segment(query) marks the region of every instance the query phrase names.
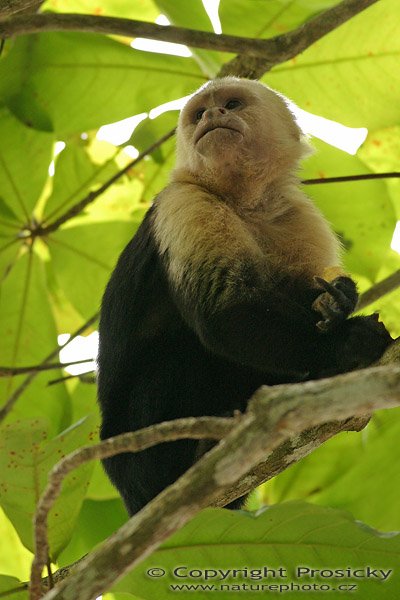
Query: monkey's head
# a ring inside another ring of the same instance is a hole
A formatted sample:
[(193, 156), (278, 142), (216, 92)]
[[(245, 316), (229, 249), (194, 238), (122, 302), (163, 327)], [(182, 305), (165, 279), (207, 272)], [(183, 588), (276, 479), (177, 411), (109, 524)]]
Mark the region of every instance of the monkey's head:
[(284, 177), (296, 168), (298, 160), (307, 153), (306, 147), (302, 133), (282, 96), (257, 81), (228, 77), (211, 81), (199, 89), (190, 99), (182, 110), (179, 120), (177, 134), (177, 154), (176, 173), (188, 172), (202, 183), (224, 179), (231, 181), (240, 180), (242, 184), (260, 182), (265, 185), (277, 178)]

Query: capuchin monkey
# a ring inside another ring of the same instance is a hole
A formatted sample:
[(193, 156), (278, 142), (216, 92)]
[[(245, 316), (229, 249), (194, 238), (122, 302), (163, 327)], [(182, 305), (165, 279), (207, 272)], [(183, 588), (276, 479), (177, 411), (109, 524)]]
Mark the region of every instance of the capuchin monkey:
[[(231, 414), (236, 410), (244, 411), (249, 398), (259, 386), (320, 378), (368, 366), (380, 357), (392, 339), (376, 316), (347, 318), (356, 306), (358, 294), (354, 282), (341, 270), (340, 244), (325, 219), (300, 188), (296, 173), (299, 161), (309, 150), (283, 97), (259, 82), (230, 77), (211, 81), (193, 95), (181, 112), (177, 132), (177, 161), (169, 184), (156, 198), (138, 230), (121, 255), (105, 291), (101, 311), (98, 392), (102, 415), (101, 439), (180, 417)], [(198, 441), (185, 440), (159, 445), (137, 454), (127, 453), (104, 460), (105, 469), (121, 495), (131, 516), (189, 468), (198, 456)]]

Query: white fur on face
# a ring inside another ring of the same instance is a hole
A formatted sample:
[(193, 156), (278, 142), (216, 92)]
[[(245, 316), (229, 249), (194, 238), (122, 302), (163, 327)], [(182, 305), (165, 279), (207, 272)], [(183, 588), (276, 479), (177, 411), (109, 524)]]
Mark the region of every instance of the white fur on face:
[[(216, 171), (221, 178), (221, 169), (226, 169), (228, 178), (240, 177), (247, 180), (262, 179), (265, 184), (269, 183), (276, 177), (296, 168), (298, 160), (305, 154), (305, 146), (302, 134), (284, 100), (280, 95), (258, 82), (235, 78), (225, 78), (212, 81), (202, 88), (190, 99), (182, 111), (178, 127), (177, 156), (177, 169), (187, 169), (194, 173), (201, 179), (203, 173), (208, 180)], [(230, 110), (225, 107), (230, 100), (237, 100), (242, 104)], [(215, 127), (198, 139), (203, 130), (207, 131), (208, 127)], [(198, 116), (201, 111), (205, 111), (199, 120)]]

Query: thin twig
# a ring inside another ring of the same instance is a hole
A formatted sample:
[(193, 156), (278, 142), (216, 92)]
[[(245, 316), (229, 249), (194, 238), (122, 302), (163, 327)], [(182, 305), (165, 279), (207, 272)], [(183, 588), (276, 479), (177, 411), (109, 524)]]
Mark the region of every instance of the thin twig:
[(400, 172), (386, 172), (384, 173), (370, 173), (364, 174), (343, 176), (329, 177), (324, 177), (312, 179), (307, 179), (300, 182), (305, 185), (320, 184), (331, 183), (346, 182), (368, 180), (380, 179), (391, 178), (400, 178)]
[(95, 384), (96, 380), (95, 369), (90, 369), (90, 370), (77, 374), (65, 376), (55, 379), (48, 381), (47, 386), (51, 386), (59, 384), (72, 379), (79, 379), (80, 382), (86, 384)]
[(49, 584), (49, 588), (51, 589), (54, 587), (54, 583), (53, 576), (51, 568), (51, 561), (49, 555), (47, 558), (46, 569), (47, 567), (47, 576)]
[[(93, 358), (88, 358), (84, 359), (63, 363), (58, 362), (56, 363), (40, 363), (40, 364), (22, 367), (16, 367), (0, 366), (0, 378), (3, 377), (18, 375), (24, 374), (32, 372), (37, 372), (58, 369), (64, 369), (70, 366), (82, 364), (93, 361)], [(69, 343), (69, 339), (67, 343)]]

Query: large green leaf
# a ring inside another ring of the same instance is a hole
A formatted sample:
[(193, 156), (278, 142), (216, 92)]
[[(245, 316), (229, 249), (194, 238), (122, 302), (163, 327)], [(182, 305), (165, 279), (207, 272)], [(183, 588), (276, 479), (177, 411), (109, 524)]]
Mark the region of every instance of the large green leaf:
[[(335, 507), (348, 509), (361, 520), (381, 529), (395, 528), (400, 530), (400, 505), (398, 501), (400, 493), (400, 476), (398, 466), (400, 459), (400, 450), (398, 442), (400, 434), (399, 410), (396, 415), (391, 413), (386, 420), (385, 428), (385, 417), (380, 416), (384, 424), (379, 424), (379, 414), (377, 418), (377, 427), (383, 430), (380, 436), (375, 436), (359, 455), (355, 463), (343, 475), (329, 486), (313, 496), (312, 500), (318, 503)], [(374, 498), (373, 502), (365, 500)]]
[(336, 0), (307, 0), (299, 2), (287, 2), (287, 0), (253, 0), (249, 2), (245, 0), (220, 0), (219, 13), (223, 33), (233, 35), (256, 38), (267, 38), (282, 34), (297, 27), (317, 13), (337, 4)]
[[(186, 0), (155, 0), (156, 5), (159, 7), (161, 12), (166, 15), (171, 23), (176, 26), (205, 31), (213, 31), (211, 23), (201, 0), (191, 0), (191, 3)], [(222, 65), (227, 59), (224, 53), (196, 48), (192, 47), (191, 50), (195, 59), (207, 77), (212, 78), (216, 75)]]
[[(137, 210), (132, 221), (98, 223), (66, 228), (58, 231), (51, 235), (48, 240), (52, 261), (52, 267), (59, 283), (65, 294), (79, 312), (83, 315), (91, 315), (99, 309), (103, 291), (121, 251), (135, 232), (143, 216), (143, 210)], [(77, 261), (80, 265), (77, 270)]]
[(32, 559), (32, 554), (22, 544), (14, 528), (0, 507), (0, 573), (18, 577), (24, 581), (28, 580), (30, 575), (30, 570)]
[[(385, 324), (394, 339), (400, 336), (400, 289), (396, 288), (391, 292), (383, 296), (367, 307), (368, 312), (379, 312), (381, 319)], [(400, 255), (396, 252), (390, 249), (381, 268), (377, 276), (377, 282), (378, 282), (387, 277), (400, 270)]]
[(91, 190), (107, 180), (117, 171), (116, 165), (113, 160), (107, 161), (103, 164), (97, 165), (91, 161), (84, 147), (74, 144), (68, 144), (57, 159), (52, 193), (46, 202), (45, 209), (45, 216), (46, 220), (58, 217), (73, 205), (84, 199)]
[[(28, 590), (19, 592), (14, 591), (19, 587), (22, 586), (22, 581), (19, 580), (13, 577), (6, 576), (4, 575), (0, 575), (0, 593), (3, 593), (7, 598), (8, 596), (7, 591), (14, 600), (28, 600)], [(13, 590), (12, 592), (9, 590)]]
[(42, 263), (39, 257), (32, 250), (20, 257), (1, 284), (0, 309), (1, 318), (0, 353), (4, 362), (14, 366), (20, 360), (22, 355), (29, 364), (34, 364), (44, 353), (48, 349), (50, 340), (53, 346), (56, 342), (56, 334), (49, 307), (46, 301), (46, 281)]
[[(163, 103), (186, 95), (206, 80), (192, 59), (139, 51), (105, 36), (95, 34), (63, 32), (38, 34), (19, 38), (7, 56), (0, 64), (0, 94), (11, 110), (27, 123), (31, 123), (38, 128), (46, 128), (46, 119), (50, 122), (61, 139), (73, 133), (84, 131), (140, 113), (147, 111)], [(15, 72), (19, 68), (23, 69), (19, 88), (14, 82)], [(21, 60), (21, 55), (29, 60), (29, 67)], [(13, 82), (13, 90), (10, 94), (11, 78)]]
[[(396, 221), (393, 207), (384, 182), (380, 180), (374, 181), (363, 181), (310, 185), (305, 188), (306, 193), (315, 201), (342, 240), (347, 251), (345, 255), (345, 265), (349, 271), (366, 276), (373, 282), (389, 249)], [(320, 178), (332, 176), (365, 174), (370, 171), (356, 156), (352, 156), (320, 141), (314, 140), (314, 144), (317, 148), (317, 153), (304, 163), (304, 178)]]
[(0, 215), (0, 233), (12, 235), (18, 231), (12, 227), (17, 228), (30, 220), (33, 209), (41, 192), (47, 177), (54, 140), (54, 134), (38, 131), (26, 126), (17, 119), (3, 106), (0, 110)]
[[(35, 251), (29, 251), (22, 255), (15, 263), (1, 283), (0, 288), (0, 354), (2, 363), (11, 366), (37, 365), (57, 344), (57, 333), (47, 295), (47, 285), (44, 264)], [(47, 419), (53, 435), (68, 424), (70, 412), (70, 401), (65, 386), (61, 384), (51, 388), (45, 387), (50, 376), (45, 373), (36, 378), (34, 385), (29, 386), (27, 391), (18, 401), (8, 419), (17, 419), (40, 415)], [(21, 376), (12, 379), (0, 378), (0, 396), (2, 405), (21, 381)], [(58, 377), (53, 370), (51, 378)]]
[(324, 490), (333, 484), (355, 465), (362, 454), (365, 441), (365, 430), (361, 433), (349, 432), (342, 433), (329, 440), (298, 462), (292, 465), (287, 469), (269, 481), (260, 488), (262, 503), (267, 505), (280, 503), (285, 501), (302, 499), (308, 500), (321, 490)]
[[(17, 531), (24, 545), (29, 549), (33, 550), (32, 524), (37, 502), (47, 483), (48, 472), (62, 457), (79, 447), (88, 443), (93, 437), (93, 420), (89, 417), (63, 432), (53, 439), (48, 440), (48, 433), (45, 422), (38, 420), (33, 421), (25, 420), (8, 426), (2, 431), (0, 439), (0, 504)], [(72, 535), (94, 464), (89, 463), (74, 471), (64, 480), (62, 492), (49, 516), (49, 544), (52, 558), (56, 558), (61, 549), (65, 547)]]
[(87, 494), (87, 499), (99, 501), (108, 500), (113, 500), (119, 498), (118, 490), (113, 486), (108, 478), (105, 473), (104, 469), (100, 463), (96, 463), (93, 473), (89, 488)]
[[(400, 460), (400, 450), (397, 443), (400, 427), (400, 410), (376, 413), (367, 428), (360, 433), (350, 432), (343, 433), (328, 441), (308, 456), (281, 473), (260, 489), (265, 503), (276, 503), (294, 499), (305, 499), (324, 505), (349, 510), (359, 519), (382, 530), (400, 529), (400, 506), (397, 500), (400, 493), (400, 476), (398, 472), (397, 465)], [(385, 465), (385, 469), (378, 466)]]
[(354, 127), (366, 127), (370, 129), (376, 129), (400, 123), (400, 87), (398, 83), (398, 71), (400, 51), (400, 8), (398, 0), (384, 0), (371, 6), (314, 44), (294, 59), (275, 68), (263, 78), (265, 82), (284, 93), (306, 110)]
[(77, 560), (90, 551), (95, 545), (104, 540), (125, 523), (128, 517), (126, 511), (120, 498), (116, 499), (100, 501), (86, 500), (84, 502), (71, 541), (59, 557), (59, 563), (61, 566), (68, 565)]
[[(350, 591), (349, 585), (355, 585), (358, 597), (391, 600), (400, 594), (400, 576), (397, 569), (400, 556), (400, 535), (390, 536), (380, 533), (354, 521), (349, 513), (310, 505), (298, 501), (270, 507), (257, 517), (244, 513), (212, 509), (205, 510), (166, 542), (130, 574), (114, 587), (115, 591), (123, 591), (138, 595), (143, 600), (166, 597), (173, 590), (171, 586), (208, 584), (212, 586), (208, 595), (199, 588), (192, 588), (192, 595), (195, 589), (201, 597), (211, 597), (240, 591), (237, 597), (242, 596), (245, 590), (254, 592), (255, 599), (262, 591), (289, 592), (291, 584), (299, 586), (288, 597), (298, 600), (308, 597), (325, 598), (327, 591)], [(367, 568), (391, 571), (385, 581), (379, 580), (376, 573), (368, 576)], [(318, 594), (312, 584), (327, 586)], [(316, 573), (310, 574), (310, 569), (317, 569)], [(219, 570), (229, 571), (223, 575)]]
[[(396, 126), (385, 129), (371, 132), (358, 152), (358, 155), (361, 159), (372, 171), (377, 173), (394, 172), (399, 172), (400, 140), (400, 126)], [(387, 178), (385, 182), (396, 211), (397, 219), (400, 219), (400, 178)]]
[[(163, 136), (177, 126), (178, 116), (177, 111), (168, 111), (152, 119), (148, 118), (143, 120), (135, 129), (129, 141), (132, 144), (141, 152), (152, 146), (155, 143)], [(164, 143), (151, 154), (153, 160), (158, 163), (162, 163), (166, 159), (165, 154), (166, 143)]]
[(146, 166), (145, 176), (143, 181), (142, 200), (146, 203), (152, 201), (157, 194), (168, 184), (172, 168), (175, 166), (175, 141), (173, 138), (163, 145), (164, 163), (157, 163), (150, 160)]

